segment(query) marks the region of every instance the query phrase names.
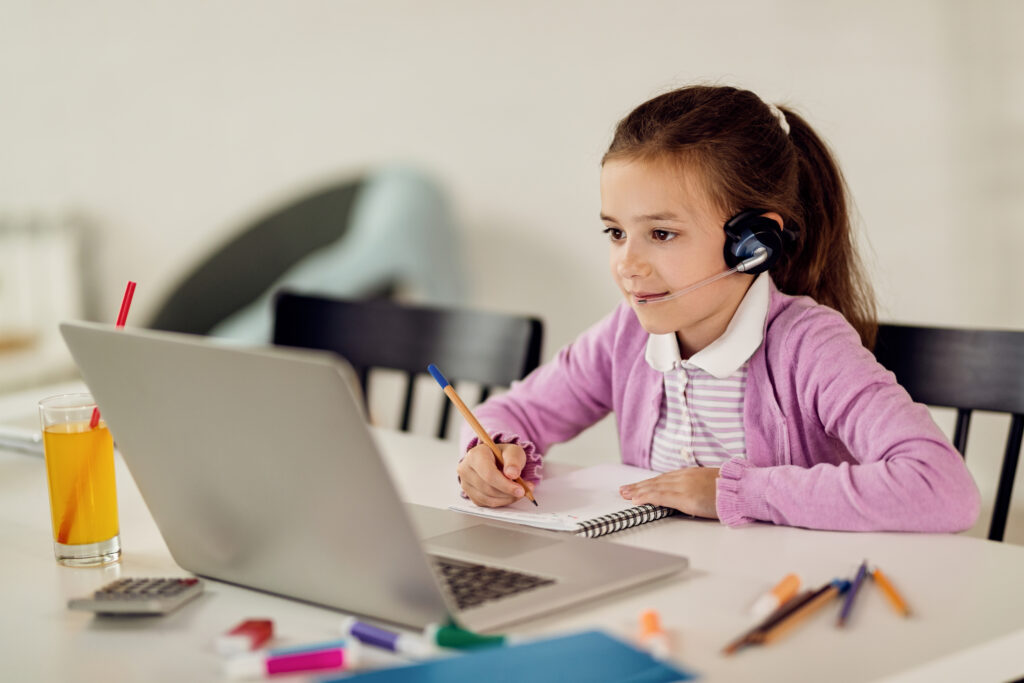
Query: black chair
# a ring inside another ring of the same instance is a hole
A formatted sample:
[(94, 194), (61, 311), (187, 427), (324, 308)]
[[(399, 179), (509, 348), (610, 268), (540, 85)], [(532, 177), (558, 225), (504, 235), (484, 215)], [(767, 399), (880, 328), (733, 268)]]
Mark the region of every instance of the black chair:
[[(409, 431), (416, 375), (427, 374), (427, 365), (434, 363), (454, 385), (457, 380), (481, 384), (480, 401), (484, 401), (495, 387), (507, 387), (513, 381), (522, 378), (539, 365), (543, 329), (541, 321), (534, 318), (460, 309), (447, 309), (405, 305), (383, 300), (353, 301), (280, 292), (275, 299), (274, 344), (334, 351), (346, 359), (356, 371), (368, 406), (368, 379), (370, 368), (382, 368), (405, 371), (407, 381), (400, 429)], [(445, 439), (451, 402), (444, 400), (437, 435)]]
[(883, 366), (892, 371), (914, 400), (927, 405), (956, 408), (957, 414), (953, 443), (962, 456), (966, 453), (967, 436), (972, 411), (977, 410), (1012, 414), (988, 539), (1003, 541), (1024, 430), (1024, 331), (950, 329), (884, 324), (879, 327), (875, 350), (876, 357)]

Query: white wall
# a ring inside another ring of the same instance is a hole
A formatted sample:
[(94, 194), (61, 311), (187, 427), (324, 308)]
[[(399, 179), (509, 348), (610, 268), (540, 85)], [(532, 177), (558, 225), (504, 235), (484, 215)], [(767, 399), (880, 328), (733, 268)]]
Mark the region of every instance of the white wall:
[[(161, 3), (6, 0), (0, 10), (0, 211), (74, 210), (88, 217), (98, 231), (99, 311), (116, 312), (125, 280), (139, 280), (132, 317), (143, 321), (193, 261), (250, 217), (300, 188), (386, 160), (412, 161), (434, 171), (449, 189), (461, 220), (472, 279), (470, 303), (494, 309), (537, 313), (547, 321), (547, 356), (615, 304), (598, 214), (598, 162), (617, 120), (639, 102), (670, 87), (697, 81), (736, 84), (800, 109), (834, 146), (859, 208), (867, 259), (887, 320), (1024, 328), (1020, 258), (1024, 245), (1024, 91), (1021, 87), (1023, 4), (1012, 0), (823, 2), (790, 0), (707, 3), (652, 0), (614, 2), (521, 0), (502, 4), (470, 1), (296, 2), (181, 0)], [(994, 475), (984, 452), (969, 459), (984, 489)], [(606, 425), (589, 436), (597, 446), (613, 437)]]

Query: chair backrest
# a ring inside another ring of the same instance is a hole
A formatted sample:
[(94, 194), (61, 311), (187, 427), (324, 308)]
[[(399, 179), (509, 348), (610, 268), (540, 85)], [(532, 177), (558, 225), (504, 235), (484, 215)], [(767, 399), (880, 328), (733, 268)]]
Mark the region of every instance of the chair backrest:
[[(355, 369), (362, 385), (364, 400), (368, 401), (368, 377), (370, 368), (385, 368), (406, 372), (407, 380), (400, 429), (409, 431), (415, 380), (432, 363), (438, 366), (453, 384), (458, 381), (481, 384), (480, 402), (485, 400), (493, 388), (506, 386), (523, 377), (539, 365), (543, 329), (541, 321), (535, 318), (479, 311), (406, 305), (384, 300), (355, 301), (280, 292), (275, 303), (274, 344), (329, 350), (344, 357)], [(439, 438), (446, 437), (450, 403), (444, 400), (437, 432)]]
[(352, 208), (364, 182), (361, 177), (327, 187), (300, 198), (261, 217), (215, 250), (184, 279), (162, 304), (149, 325), (153, 329), (200, 334), (206, 334), (228, 316), (254, 301), (286, 271), (311, 253), (341, 238), (347, 231)]
[(1001, 541), (1004, 535), (1024, 429), (1024, 332), (1017, 331), (939, 328), (881, 324), (876, 343), (875, 354), (880, 363), (895, 374), (897, 381), (904, 386), (915, 401), (929, 405), (957, 408), (957, 416), (953, 443), (962, 456), (966, 453), (967, 437), (972, 411), (977, 410), (1012, 414), (988, 539)]

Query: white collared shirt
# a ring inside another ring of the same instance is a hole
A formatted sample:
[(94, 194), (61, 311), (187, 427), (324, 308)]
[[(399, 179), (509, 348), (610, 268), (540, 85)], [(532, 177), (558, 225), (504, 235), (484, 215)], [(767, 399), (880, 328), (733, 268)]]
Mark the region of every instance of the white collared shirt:
[(651, 453), (651, 468), (657, 471), (670, 471), (690, 466), (718, 466), (733, 457), (745, 457), (745, 443), (743, 427), (743, 406), (748, 360), (762, 343), (769, 302), (769, 277), (761, 274), (752, 283), (722, 336), (686, 360), (682, 359), (676, 334), (649, 335), (644, 357), (650, 366), (664, 374), (664, 389), (659, 418), (654, 434)]

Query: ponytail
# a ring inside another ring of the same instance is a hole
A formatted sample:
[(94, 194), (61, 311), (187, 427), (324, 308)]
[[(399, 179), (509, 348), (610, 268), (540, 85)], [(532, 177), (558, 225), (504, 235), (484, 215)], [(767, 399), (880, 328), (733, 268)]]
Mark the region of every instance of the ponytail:
[(779, 291), (795, 295), (806, 295), (839, 311), (857, 331), (866, 347), (873, 348), (877, 329), (877, 313), (873, 290), (866, 276), (856, 248), (849, 213), (845, 181), (829, 149), (802, 117), (788, 109), (783, 109), (790, 128), (789, 136), (797, 152), (797, 185), (799, 213), (793, 216), (798, 235), (788, 254), (771, 272)]

